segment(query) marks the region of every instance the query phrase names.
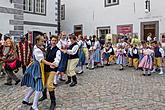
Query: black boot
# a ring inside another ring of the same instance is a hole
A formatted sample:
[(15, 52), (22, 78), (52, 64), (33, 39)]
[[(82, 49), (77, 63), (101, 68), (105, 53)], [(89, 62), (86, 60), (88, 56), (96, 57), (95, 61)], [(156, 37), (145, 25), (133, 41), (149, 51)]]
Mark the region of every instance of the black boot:
[(51, 104), (49, 110), (55, 110), (56, 104), (56, 100), (54, 91), (49, 91), (50, 98), (51, 100)]
[(46, 87), (42, 93), (43, 96), (39, 99), (39, 101), (43, 101), (43, 100), (47, 99), (47, 90)]
[(77, 79), (76, 75), (74, 76), (72, 76), (72, 80), (73, 80), (71, 84), (70, 83), (70, 87), (72, 87), (76, 85), (77, 83)]
[(71, 82), (71, 78), (72, 77), (68, 76), (67, 75), (68, 79), (65, 83), (66, 84), (72, 83)]

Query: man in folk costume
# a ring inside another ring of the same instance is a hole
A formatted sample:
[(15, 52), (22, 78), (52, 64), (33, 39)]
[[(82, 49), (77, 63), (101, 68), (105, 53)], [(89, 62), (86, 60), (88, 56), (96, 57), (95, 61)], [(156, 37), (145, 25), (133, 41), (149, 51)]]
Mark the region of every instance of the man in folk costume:
[(52, 68), (48, 65), (45, 65), (44, 67), (46, 78), (45, 77), (46, 81), (46, 85), (47, 83), (46, 87), (42, 93), (43, 93), (43, 95), (40, 99), (39, 101), (43, 101), (43, 100), (47, 99), (47, 89), (48, 89), (51, 101), (51, 104), (49, 110), (54, 110), (56, 105), (56, 100), (54, 91), (55, 87), (53, 83), (54, 81), (54, 77), (57, 73), (57, 71), (61, 58), (61, 51), (59, 49), (56, 45), (58, 41), (58, 37), (53, 35), (51, 37), (51, 46), (47, 48), (46, 60), (56, 65), (54, 66), (56, 67)]
[[(79, 45), (77, 43), (77, 39), (75, 35), (71, 35), (70, 37), (71, 45), (67, 48), (69, 49), (65, 50), (61, 49), (61, 51), (68, 54), (68, 58), (67, 69), (67, 75), (68, 79), (66, 83), (67, 84), (68, 84), (71, 83), (70, 85), (70, 87), (72, 87), (76, 85), (77, 83), (77, 79), (75, 70), (79, 60), (78, 52), (79, 48)], [(71, 78), (72, 79), (72, 83), (71, 82)]]
[(25, 73), (26, 67), (27, 66), (30, 64), (32, 55), (32, 45), (28, 40), (26, 37), (26, 36), (21, 35), (20, 37), (21, 41), (19, 42), (17, 46), (17, 50), (18, 56), (22, 63), (22, 65), (23, 75)]

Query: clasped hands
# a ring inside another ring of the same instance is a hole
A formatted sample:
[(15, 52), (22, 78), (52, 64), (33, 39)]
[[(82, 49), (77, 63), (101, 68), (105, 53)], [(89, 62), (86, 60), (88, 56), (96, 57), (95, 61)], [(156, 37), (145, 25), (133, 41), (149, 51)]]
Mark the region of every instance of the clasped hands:
[(67, 49), (60, 49), (63, 53), (67, 53)]

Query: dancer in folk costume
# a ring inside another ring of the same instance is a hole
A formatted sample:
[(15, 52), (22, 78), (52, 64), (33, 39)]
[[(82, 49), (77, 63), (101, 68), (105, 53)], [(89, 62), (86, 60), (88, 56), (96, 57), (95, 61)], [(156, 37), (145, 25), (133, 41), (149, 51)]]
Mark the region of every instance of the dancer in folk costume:
[(117, 58), (117, 62), (116, 62), (119, 66), (120, 64), (120, 70), (121, 70), (125, 69), (122, 67), (126, 64), (125, 63), (126, 58), (125, 60), (126, 52), (123, 46), (121, 45), (119, 45), (116, 53)]
[(83, 36), (81, 35), (79, 35), (78, 38), (78, 42), (77, 42), (79, 46), (79, 61), (77, 67), (78, 65), (78, 70), (80, 70), (76, 73), (81, 74), (85, 71), (84, 70), (83, 66), (85, 65), (85, 59), (86, 61), (85, 56), (85, 54), (83, 50), (83, 42), (84, 44), (83, 40)]
[(94, 43), (95, 43), (93, 39), (91, 42), (91, 45), (89, 49), (89, 59), (88, 68), (91, 70), (95, 69), (94, 68), (94, 53), (95, 55), (94, 47)]
[[(148, 47), (147, 45), (147, 48), (143, 50), (143, 57), (141, 61), (140, 62), (138, 67), (141, 68), (143, 68), (143, 73), (144, 71), (143, 75), (145, 76), (149, 76), (152, 74), (150, 72), (153, 66), (152, 55), (154, 52), (149, 45)], [(147, 70), (147, 74), (146, 72)]]
[(55, 87), (53, 83), (54, 81), (54, 77), (57, 72), (58, 66), (61, 59), (61, 52), (57, 46), (56, 45), (58, 41), (58, 36), (56, 36), (52, 35), (51, 38), (51, 43), (49, 47), (47, 49), (46, 56), (46, 60), (56, 65), (55, 66), (54, 68), (50, 68), (50, 66), (46, 65), (44, 65), (45, 76), (47, 77), (45, 77), (46, 81), (46, 87), (42, 93), (43, 95), (39, 100), (39, 101), (43, 101), (43, 100), (47, 99), (47, 89), (48, 89), (51, 101), (50, 109), (48, 110), (54, 110), (56, 105), (56, 99), (54, 91)]
[(115, 50), (113, 46), (112, 47), (112, 43), (109, 43), (110, 46), (109, 49), (110, 56), (109, 59), (110, 64), (115, 64), (116, 62)]
[(94, 35), (93, 37), (95, 44), (94, 42), (94, 47), (93, 48), (95, 52), (94, 55), (94, 64), (95, 62), (98, 67), (98, 64), (102, 64), (100, 65), (103, 66), (101, 59), (102, 61), (101, 57), (102, 59), (101, 54), (101, 47), (100, 42), (99, 42), (97, 37)]
[(26, 65), (27, 66), (30, 64), (32, 55), (32, 43), (31, 45), (30, 40), (29, 42), (26, 36), (27, 35), (21, 35), (20, 37), (21, 41), (18, 43), (17, 47), (17, 51), (19, 58), (22, 63), (22, 70), (24, 75), (26, 69)]
[(109, 59), (110, 57), (110, 51), (109, 53), (110, 47), (108, 41), (104, 46), (103, 50), (104, 54), (103, 52), (104, 58), (104, 59), (106, 62), (107, 67), (109, 65), (110, 65)]
[(133, 57), (132, 55), (133, 59), (133, 65), (136, 70), (138, 69), (139, 56), (139, 52), (137, 46), (138, 45), (134, 45), (133, 50), (132, 49)]
[(160, 44), (156, 41), (155, 40), (152, 44), (154, 47), (154, 66), (152, 72), (152, 73), (156, 72), (156, 68), (159, 68), (160, 69), (160, 73), (158, 74), (162, 75), (164, 73), (163, 70), (162, 65), (163, 63), (162, 62), (165, 54), (163, 48), (161, 48)]
[(83, 42), (83, 46), (82, 47), (85, 54), (85, 60), (87, 61), (85, 61), (87, 65), (86, 68), (90, 67), (89, 66), (89, 51), (91, 44), (91, 40), (89, 40), (88, 41), (87, 36), (84, 36)]
[[(66, 84), (70, 84), (70, 87), (72, 87), (76, 85), (77, 83), (77, 79), (75, 70), (79, 60), (78, 52), (79, 48), (79, 46), (77, 42), (77, 37), (75, 35), (71, 35), (70, 37), (71, 45), (66, 49), (61, 49), (61, 51), (68, 54), (68, 59), (67, 68), (67, 72), (66, 70), (68, 79), (66, 83)], [(71, 81), (72, 78), (72, 83)]]
[[(38, 35), (36, 38), (36, 45), (34, 46), (33, 53), (33, 62), (29, 65), (24, 74), (21, 84), (22, 86), (26, 86), (29, 87), (28, 91), (24, 98), (22, 103), (26, 105), (31, 105), (33, 106), (29, 109), (32, 110), (38, 110), (38, 100), (40, 96), (41, 91), (43, 91), (44, 90), (45, 82), (44, 68), (44, 64), (48, 65), (52, 67), (53, 67), (56, 65), (45, 60), (44, 59), (43, 47), (44, 43), (44, 39), (43, 35)], [(28, 102), (30, 101), (29, 100), (32, 95), (35, 92), (33, 104)]]
[(139, 49), (139, 63), (141, 61), (144, 56), (143, 53), (146, 48), (146, 46), (147, 46), (145, 41), (142, 41), (140, 46)]
[(128, 54), (128, 64), (129, 62), (128, 66), (131, 67), (133, 66), (133, 45), (129, 44), (128, 49), (127, 56)]
[[(54, 82), (55, 86), (57, 83), (58, 75), (60, 75), (59, 81), (60, 80), (61, 81), (65, 81), (64, 76), (64, 72), (65, 72), (67, 67), (68, 55), (65, 53), (61, 52), (61, 59), (57, 72), (56, 76), (55, 74)], [(57, 47), (60, 49), (67, 49), (69, 45), (68, 42), (67, 38), (66, 37), (66, 33), (65, 32), (61, 32), (60, 36), (60, 40), (58, 42)]]

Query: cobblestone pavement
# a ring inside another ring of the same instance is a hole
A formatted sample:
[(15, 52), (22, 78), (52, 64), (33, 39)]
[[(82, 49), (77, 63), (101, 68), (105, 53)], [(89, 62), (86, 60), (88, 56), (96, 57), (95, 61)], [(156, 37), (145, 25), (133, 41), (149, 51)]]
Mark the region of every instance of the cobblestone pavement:
[[(154, 74), (151, 76), (142, 76), (142, 71), (136, 71), (132, 68), (127, 67), (124, 71), (119, 71), (117, 66), (108, 66), (110, 67), (99, 68), (95, 70), (85, 70), (85, 73), (81, 75), (78, 75), (78, 86), (71, 88), (69, 86), (62, 83), (56, 88), (57, 106), (56, 110), (165, 110), (165, 75)], [(26, 87), (21, 87), (20, 84), (16, 86), (14, 85), (9, 87), (4, 85), (5, 79), (1, 77), (0, 82), (0, 110), (29, 110), (29, 107), (25, 106), (21, 104), (22, 100), (27, 89)], [(39, 104), (39, 110), (48, 110), (50, 102), (50, 100), (47, 100)], [(21, 75), (19, 72), (19, 78)], [(32, 102), (33, 96), (31, 100)]]

